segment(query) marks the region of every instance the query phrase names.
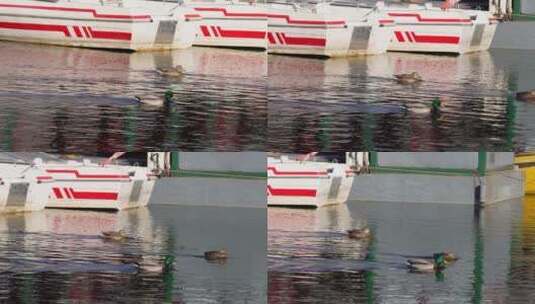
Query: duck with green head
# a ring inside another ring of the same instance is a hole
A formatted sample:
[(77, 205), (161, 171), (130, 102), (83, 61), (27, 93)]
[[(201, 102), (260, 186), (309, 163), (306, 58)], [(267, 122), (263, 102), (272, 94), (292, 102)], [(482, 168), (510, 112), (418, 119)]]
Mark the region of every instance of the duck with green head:
[(421, 259), (411, 259), (407, 260), (406, 264), (409, 269), (409, 271), (414, 272), (439, 272), (445, 269), (446, 265), (445, 253), (435, 253), (433, 256), (433, 260)]

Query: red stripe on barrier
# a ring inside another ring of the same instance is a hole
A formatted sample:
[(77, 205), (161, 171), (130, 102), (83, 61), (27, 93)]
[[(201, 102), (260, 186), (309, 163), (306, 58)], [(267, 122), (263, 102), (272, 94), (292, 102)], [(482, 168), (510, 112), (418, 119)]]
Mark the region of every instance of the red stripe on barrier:
[(284, 196), (305, 197), (316, 197), (317, 190), (313, 189), (297, 189), (281, 188), (277, 189), (273, 188), (269, 185), (267, 187), (268, 189), (268, 193), (273, 196)]
[(54, 193), (56, 198), (61, 199), (63, 199), (63, 195), (61, 193), (60, 189), (55, 187), (54, 186), (53, 191)]
[(89, 31), (92, 37), (92, 38), (101, 39), (115, 40), (130, 41), (132, 38), (132, 34), (128, 32), (120, 32), (108, 31), (92, 30), (89, 26)]
[(286, 44), (290, 45), (311, 46), (319, 46), (324, 47), (326, 44), (326, 39), (322, 38), (301, 37), (286, 37)]
[(66, 198), (72, 199), (72, 195), (71, 194), (67, 188), (63, 188), (64, 191), (66, 196), (68, 197)]
[(92, 38), (91, 37), (90, 33), (87, 27), (85, 26), (82, 27), (86, 37), (88, 38)]
[(66, 174), (73, 174), (78, 178), (99, 179), (120, 179), (129, 178), (129, 176), (127, 175), (117, 175), (95, 174), (81, 174), (77, 171), (79, 170), (61, 169), (47, 169), (46, 171), (47, 173)]
[(276, 42), (272, 33), (270, 32), (268, 32), (267, 35), (269, 42), (270, 43), (272, 44), (276, 44)]
[(231, 17), (258, 17), (262, 18), (262, 17), (266, 18), (268, 14), (262, 13), (229, 13), (226, 9), (222, 8), (209, 8), (198, 7), (194, 8), (196, 11), (213, 12), (219, 12), (223, 13), (224, 16)]
[(398, 31), (395, 31), (395, 35), (398, 41), (401, 42), (405, 42), (405, 40), (402, 33)]
[(0, 8), (1, 7), (22, 8), (44, 10), (59, 11), (75, 12), (86, 13), (90, 13), (96, 18), (109, 19), (107, 18), (114, 19), (127, 19), (132, 20), (145, 19), (149, 19), (152, 17), (149, 15), (127, 15), (105, 14), (100, 14), (96, 12), (97, 11), (93, 9), (73, 8), (69, 7), (47, 6), (26, 5), (10, 4), (0, 4)]
[(74, 26), (73, 28), (77, 37), (81, 37), (80, 38), (84, 36), (82, 34), (79, 27), (78, 26)]
[(118, 193), (104, 192), (99, 192), (79, 191), (75, 191), (71, 189), (72, 194), (74, 199), (81, 199), (102, 200), (117, 200), (118, 196)]
[(201, 30), (203, 34), (203, 36), (208, 37), (210, 37), (211, 36), (209, 31), (207, 27), (208, 26), (204, 26), (204, 25), (200, 27)]
[(448, 44), (459, 44), (460, 40), (460, 37), (456, 36), (441, 36), (421, 35), (417, 35), (413, 34), (414, 36), (415, 42), (420, 43), (427, 43)]
[(0, 22), (0, 28), (8, 29), (31, 30), (40, 31), (59, 32), (63, 33), (67, 37), (71, 36), (68, 30), (67, 26), (61, 25), (50, 25), (30, 23), (7, 22)]
[(220, 27), (217, 27), (218, 30), (221, 37), (230, 38), (234, 38), (255, 39), (265, 39), (266, 33), (267, 32), (261, 31), (257, 31), (235, 30), (224, 30)]
[(420, 15), (421, 14), (411, 13), (388, 13), (389, 16), (394, 17), (413, 17), (417, 19), (418, 21), (423, 22), (443, 22), (452, 23), (450, 22), (457, 23), (470, 23), (473, 21), (470, 19), (448, 18), (425, 18)]
[(216, 37), (220, 37), (220, 36), (215, 26), (211, 26), (212, 31)]
[(285, 19), (288, 24), (312, 25), (344, 25), (347, 23), (343, 20), (321, 21), (317, 20), (301, 20), (291, 19), (289, 15), (267, 14), (268, 18), (278, 18)]
[(278, 175), (285, 175), (289, 176), (302, 175), (323, 176), (329, 174), (325, 171), (278, 171), (276, 167), (268, 167), (267, 170), (273, 172), (273, 174)]

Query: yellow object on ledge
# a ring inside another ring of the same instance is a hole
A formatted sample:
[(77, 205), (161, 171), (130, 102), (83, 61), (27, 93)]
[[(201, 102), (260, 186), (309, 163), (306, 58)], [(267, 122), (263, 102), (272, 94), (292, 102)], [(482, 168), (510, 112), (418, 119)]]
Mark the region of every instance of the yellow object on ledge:
[(515, 155), (515, 164), (521, 168), (524, 173), (524, 184), (525, 194), (535, 195), (535, 151), (530, 153), (523, 153)]

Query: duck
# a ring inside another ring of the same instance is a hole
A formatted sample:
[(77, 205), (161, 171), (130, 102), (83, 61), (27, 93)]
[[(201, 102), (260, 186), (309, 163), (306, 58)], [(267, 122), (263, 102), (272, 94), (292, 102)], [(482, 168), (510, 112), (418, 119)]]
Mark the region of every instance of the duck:
[(172, 101), (172, 98), (174, 95), (172, 91), (168, 90), (169, 91), (166, 91), (163, 98), (158, 97), (154, 96), (143, 96), (145, 97), (138, 96), (134, 96), (134, 97), (139, 104), (155, 107), (161, 107), (170, 105)]
[(418, 83), (423, 81), (422, 77), (416, 72), (412, 72), (412, 73), (394, 75), (398, 83), (405, 85)]
[(369, 228), (367, 227), (363, 227), (365, 228), (347, 230), (347, 234), (349, 238), (358, 240), (369, 239), (371, 236), (371, 232)]
[(529, 102), (535, 102), (535, 90), (531, 90), (531, 91), (522, 92), (518, 92), (516, 95), (516, 99), (520, 101)]
[(414, 272), (439, 272), (445, 269), (446, 265), (445, 258), (445, 253), (437, 253), (433, 255), (433, 260), (423, 259), (411, 259), (407, 260), (406, 264), (409, 269), (409, 271)]
[(204, 254), (204, 258), (208, 261), (214, 261), (219, 262), (224, 261), (228, 258), (228, 254), (227, 250), (223, 249), (219, 249), (221, 250), (207, 251)]
[(451, 252), (443, 252), (442, 254), (444, 255), (444, 259), (447, 265), (454, 262), (460, 259), (459, 258), (459, 257), (453, 253)]
[(144, 259), (140, 261), (134, 261), (133, 263), (136, 268), (140, 271), (145, 272), (160, 273), (164, 273), (169, 271), (173, 269), (175, 260), (174, 256), (168, 255), (163, 258), (163, 259), (148, 261)]
[(175, 78), (182, 77), (184, 73), (184, 70), (182, 66), (181, 65), (177, 65), (177, 66), (169, 68), (159, 68), (155, 70), (160, 74), (160, 75), (168, 77), (173, 77)]
[(123, 230), (118, 230), (120, 231), (103, 231), (101, 235), (101, 238), (108, 241), (123, 241), (129, 238), (124, 232)]

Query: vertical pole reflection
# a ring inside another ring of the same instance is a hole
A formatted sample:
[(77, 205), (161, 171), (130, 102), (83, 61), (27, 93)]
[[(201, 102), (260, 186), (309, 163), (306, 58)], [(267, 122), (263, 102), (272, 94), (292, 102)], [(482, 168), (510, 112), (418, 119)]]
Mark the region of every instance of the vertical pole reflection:
[[(176, 270), (172, 269), (164, 273), (163, 279), (164, 287), (164, 295), (165, 303), (173, 303), (173, 293), (175, 282), (175, 271)], [(169, 229), (168, 234), (166, 253), (168, 255), (175, 255), (175, 251), (176, 247), (175, 242), (175, 234), (173, 229)]]
[[(367, 303), (372, 304), (377, 302), (374, 295), (374, 289), (375, 273), (369, 270), (364, 272), (365, 286), (365, 291), (366, 295)], [(376, 242), (375, 238), (371, 238), (368, 249), (368, 252), (365, 260), (369, 262), (376, 262)]]
[(513, 139), (515, 134), (514, 130), (516, 119), (516, 102), (512, 92), (516, 92), (518, 87), (518, 80), (516, 75), (511, 75), (508, 80), (508, 84), (509, 92), (507, 96), (506, 115), (506, 122), (505, 127), (506, 137), (506, 151), (514, 151), (514, 146)]
[(367, 114), (364, 119), (363, 122), (364, 124), (362, 128), (363, 132), (362, 137), (363, 139), (364, 151), (373, 151), (374, 149), (374, 145), (373, 132), (375, 124), (375, 117), (371, 114)]
[(12, 109), (7, 112), (6, 118), (4, 122), (4, 127), (2, 136), (1, 149), (1, 150), (6, 151), (12, 151), (13, 149), (13, 130), (15, 127), (17, 119), (17, 113)]
[(134, 151), (135, 149), (136, 135), (135, 121), (135, 117), (137, 117), (137, 113), (132, 109), (127, 107), (125, 107), (123, 115), (124, 115), (124, 127), (125, 145), (126, 151)]
[(483, 268), (484, 256), (484, 250), (483, 237), (481, 229), (481, 219), (480, 217), (481, 213), (480, 208), (476, 208), (474, 212), (474, 220), (475, 224), (474, 231), (475, 238), (474, 251), (474, 258), (473, 283), (472, 281), (473, 288), (472, 303), (476, 304), (480, 304), (482, 301), (482, 295), (484, 280), (484, 272)]

